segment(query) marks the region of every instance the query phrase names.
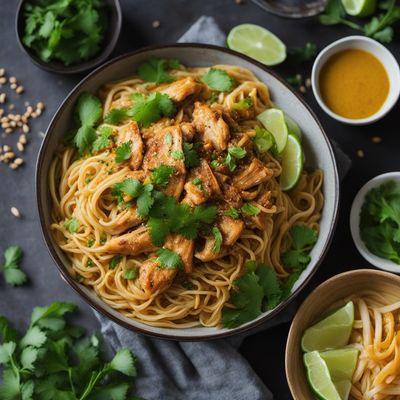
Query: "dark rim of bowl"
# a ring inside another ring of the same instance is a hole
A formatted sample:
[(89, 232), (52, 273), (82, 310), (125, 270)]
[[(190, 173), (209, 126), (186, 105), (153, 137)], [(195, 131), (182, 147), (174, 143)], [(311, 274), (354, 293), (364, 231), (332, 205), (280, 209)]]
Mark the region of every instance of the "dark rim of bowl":
[(321, 13), (324, 9), (326, 5), (326, 1), (324, 4), (321, 0), (321, 5), (315, 1), (315, 4), (313, 8), (311, 8), (308, 6), (298, 7), (297, 12), (294, 8), (292, 11), (286, 11), (270, 4), (267, 0), (252, 0), (254, 3), (267, 12), (282, 18), (289, 19), (304, 19), (313, 17)]
[(20, 0), (17, 9), (15, 20), (15, 30), (18, 44), (20, 48), (29, 58), (35, 65), (44, 70), (49, 72), (69, 75), (81, 73), (90, 69), (94, 69), (106, 60), (110, 56), (116, 45), (120, 34), (122, 23), (122, 14), (119, 0), (112, 0), (105, 5), (112, 8), (115, 15), (115, 20), (114, 24), (111, 24), (111, 18), (104, 37), (103, 47), (96, 57), (83, 62), (69, 66), (65, 66), (61, 62), (55, 61), (45, 62), (35, 55), (33, 51), (27, 48), (22, 41), (24, 25), (23, 16), (23, 7), (27, 0)]
[[(93, 308), (118, 324), (132, 331), (138, 332), (149, 336), (178, 341), (203, 341), (223, 338), (250, 331), (276, 316), (292, 302), (304, 288), (314, 275), (326, 255), (331, 243), (338, 219), (339, 199), (339, 181), (335, 156), (329, 140), (320, 123), (314, 113), (301, 97), (283, 79), (260, 63), (248, 57), (229, 49), (213, 45), (193, 43), (175, 43), (163, 45), (147, 47), (121, 55), (107, 62), (89, 74), (74, 87), (57, 110), (50, 123), (40, 148), (36, 166), (35, 185), (37, 204), (41, 229), (48, 251), (56, 264), (62, 276), (77, 293)], [(43, 206), (40, 195), (43, 189), (41, 184), (42, 166), (45, 158), (51, 156), (46, 151), (49, 140), (48, 134), (53, 128), (65, 104), (69, 102), (71, 95), (79, 91), (83, 84), (108, 66), (121, 60), (135, 55), (165, 48), (177, 49), (182, 48), (208, 49), (236, 56), (255, 65), (271, 75), (291, 91), (308, 111), (317, 124), (326, 142), (334, 166), (335, 192), (333, 218), (327, 238), (319, 258), (310, 273), (298, 288), (286, 299), (273, 310), (259, 319), (249, 322), (247, 326), (239, 327), (224, 332), (206, 336), (199, 335), (178, 337), (168, 334), (150, 332), (143, 328), (133, 326), (113, 315), (100, 304), (94, 303), (69, 273), (54, 248), (50, 237), (51, 233), (46, 230)]]

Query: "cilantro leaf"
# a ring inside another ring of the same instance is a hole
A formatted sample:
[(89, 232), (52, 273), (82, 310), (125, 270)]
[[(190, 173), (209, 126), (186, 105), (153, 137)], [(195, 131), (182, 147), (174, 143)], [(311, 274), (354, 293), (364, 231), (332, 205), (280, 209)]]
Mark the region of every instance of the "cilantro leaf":
[(137, 199), (137, 203), (138, 211), (139, 216), (144, 217), (148, 215), (151, 208), (154, 202), (154, 200), (152, 196), (153, 186), (154, 185), (148, 184), (147, 184), (142, 187), (142, 189), (141, 193)]
[(171, 250), (164, 248), (162, 248), (157, 251), (157, 259), (160, 263), (160, 268), (175, 269), (181, 269), (183, 266), (182, 260), (179, 254)]
[(21, 261), (23, 253), (21, 249), (17, 246), (9, 246), (5, 251), (4, 255), (5, 263), (2, 267), (3, 272), (6, 283), (11, 286), (19, 286), (23, 284), (27, 281), (27, 277), (25, 273), (20, 269), (19, 265)]
[(142, 190), (142, 184), (139, 180), (132, 178), (128, 178), (123, 181), (114, 185), (112, 190), (114, 195), (122, 193), (125, 193), (133, 197), (135, 197), (139, 196)]
[(80, 227), (80, 223), (77, 219), (73, 218), (65, 221), (64, 226), (70, 233), (77, 233)]
[(120, 108), (122, 109), (113, 109), (108, 112), (104, 119), (104, 122), (109, 124), (116, 125), (117, 125), (123, 121), (127, 118), (127, 111), (129, 111), (125, 108)]
[(135, 93), (131, 96), (134, 103), (132, 107), (127, 111), (127, 115), (137, 122), (141, 127), (148, 127), (154, 122), (158, 121), (162, 116), (171, 117), (176, 113), (176, 107), (167, 94), (162, 94), (158, 92), (153, 92), (148, 97), (141, 93)]
[(226, 71), (220, 69), (214, 68), (210, 68), (206, 74), (202, 76), (201, 81), (208, 85), (211, 89), (216, 90), (222, 92), (231, 92), (236, 84), (236, 80), (229, 75)]
[(94, 128), (90, 126), (86, 125), (82, 125), (77, 131), (74, 138), (74, 143), (78, 149), (80, 154), (83, 154), (85, 150), (89, 149), (94, 141), (95, 141), (97, 136)]
[(29, 370), (33, 370), (34, 368), (34, 363), (36, 360), (38, 356), (38, 349), (35, 348), (31, 346), (29, 346), (24, 348), (21, 354), (20, 358), (22, 367), (25, 369)]
[(0, 388), (0, 392), (2, 396), (2, 399), (7, 400), (15, 400), (19, 399), (21, 395), (20, 390), (20, 380), (19, 376), (14, 373), (12, 369), (7, 368), (3, 372), (3, 382)]
[(236, 160), (244, 158), (246, 155), (246, 150), (240, 147), (230, 147), (228, 150), (227, 155), (224, 161), (224, 163), (229, 169), (232, 173), (236, 168), (237, 166), (236, 164)]
[(212, 252), (217, 253), (218, 253), (221, 251), (221, 247), (223, 240), (221, 232), (218, 228), (219, 227), (214, 226), (212, 229), (212, 233), (214, 237), (214, 243), (212, 247)]
[(224, 214), (225, 215), (230, 217), (234, 219), (236, 219), (240, 218), (240, 211), (235, 208), (231, 207), (230, 209), (225, 211)]
[(257, 318), (261, 313), (262, 301), (264, 296), (263, 289), (259, 282), (259, 278), (254, 271), (246, 274), (234, 282), (235, 289), (231, 297), (230, 301), (235, 307), (234, 309), (228, 308), (224, 308), (222, 315), (222, 322), (225, 327), (230, 328), (234, 328), (242, 324)]
[(118, 266), (121, 261), (123, 257), (122, 255), (117, 255), (113, 257), (109, 263), (109, 269), (114, 269)]
[(109, 147), (112, 135), (113, 135), (113, 131), (111, 127), (103, 126), (102, 125), (99, 129), (99, 134), (96, 139), (93, 143), (93, 151), (99, 151)]
[(259, 153), (264, 153), (272, 148), (273, 150), (275, 147), (275, 141), (273, 136), (270, 132), (265, 129), (260, 127), (256, 127), (255, 130), (256, 134), (252, 139), (256, 149)]
[(162, 246), (168, 233), (170, 232), (171, 228), (168, 222), (167, 221), (167, 224), (165, 220), (160, 218), (150, 217), (147, 224), (149, 228), (152, 241), (156, 246)]
[(152, 171), (151, 180), (155, 185), (160, 186), (166, 186), (168, 183), (171, 176), (175, 171), (175, 168), (172, 166), (162, 164), (156, 168)]
[(121, 163), (130, 159), (131, 155), (131, 151), (132, 141), (130, 140), (127, 142), (123, 143), (116, 148), (115, 157), (116, 164), (117, 163)]
[(42, 330), (37, 326), (33, 326), (28, 329), (26, 333), (22, 338), (20, 342), (20, 346), (22, 347), (29, 346), (37, 347), (38, 348), (42, 346), (46, 341), (47, 337), (44, 331)]
[(138, 268), (129, 268), (124, 271), (124, 278), (128, 280), (135, 279), (138, 277), (139, 273), (139, 272)]
[(15, 342), (20, 339), (19, 338), (19, 334), (6, 318), (2, 316), (0, 316), (0, 341), (4, 343), (12, 341)]
[(134, 356), (127, 348), (122, 348), (124, 349), (119, 350), (109, 364), (109, 366), (112, 370), (117, 371), (127, 376), (134, 377), (137, 375), (136, 366), (135, 367), (136, 359)]
[(171, 151), (171, 157), (175, 160), (184, 160), (185, 158), (183, 151), (176, 150), (172, 150), (174, 151)]
[(288, 61), (293, 64), (296, 65), (306, 62), (310, 61), (315, 58), (315, 57), (317, 53), (317, 45), (314, 43), (308, 42), (303, 46), (305, 47), (300, 47), (289, 49), (288, 54)]
[(304, 225), (294, 225), (290, 230), (289, 234), (291, 238), (292, 242), (292, 247), (288, 250), (284, 252), (281, 256), (282, 261), (285, 267), (289, 268), (293, 270), (303, 270), (307, 266), (311, 259), (309, 255), (310, 250), (316, 242), (318, 237), (316, 232), (312, 229)]
[(253, 103), (252, 99), (249, 97), (245, 97), (245, 98), (241, 100), (238, 102), (232, 104), (232, 109), (235, 110), (244, 110), (248, 109), (252, 107)]
[(260, 279), (259, 282), (263, 289), (265, 298), (263, 302), (263, 311), (269, 310), (274, 308), (281, 302), (282, 298), (282, 291), (280, 282), (275, 272), (272, 268), (262, 264), (258, 265), (257, 272), (256, 272)]
[(198, 154), (197, 150), (201, 144), (197, 143), (196, 144), (185, 142), (183, 144), (183, 149), (185, 164), (188, 168), (192, 168), (197, 167), (200, 163), (199, 155)]
[(11, 359), (15, 351), (16, 347), (16, 343), (14, 342), (8, 342), (1, 345), (0, 346), (0, 364), (7, 364)]
[(172, 59), (163, 59), (155, 57), (151, 57), (139, 65), (138, 70), (138, 74), (141, 79), (147, 82), (153, 82), (157, 84), (164, 83), (168, 83), (174, 81), (175, 77), (167, 73), (167, 69), (179, 67), (179, 61)]
[(97, 122), (100, 118), (102, 114), (102, 106), (100, 101), (97, 97), (92, 94), (88, 92), (83, 92), (79, 97), (76, 106), (76, 111), (78, 115), (81, 125), (93, 127)]
[(250, 203), (246, 203), (241, 207), (241, 211), (245, 214), (250, 216), (254, 216), (258, 215), (261, 211), (258, 207)]

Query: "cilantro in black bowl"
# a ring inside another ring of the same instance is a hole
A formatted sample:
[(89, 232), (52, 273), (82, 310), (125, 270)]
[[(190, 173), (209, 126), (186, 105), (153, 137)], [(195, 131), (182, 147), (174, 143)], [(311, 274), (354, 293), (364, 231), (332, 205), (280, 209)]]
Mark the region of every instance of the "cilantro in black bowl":
[(16, 26), (18, 40), (21, 47), (36, 65), (46, 70), (53, 72), (71, 74), (81, 72), (93, 68), (106, 60), (115, 47), (120, 31), (122, 19), (119, 0), (22, 0), (19, 5), (17, 13)]

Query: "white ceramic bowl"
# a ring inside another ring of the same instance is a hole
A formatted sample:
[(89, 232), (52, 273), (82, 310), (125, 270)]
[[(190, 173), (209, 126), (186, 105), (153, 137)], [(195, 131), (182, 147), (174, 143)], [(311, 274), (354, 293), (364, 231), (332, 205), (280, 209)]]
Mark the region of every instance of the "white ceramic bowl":
[[(378, 42), (370, 38), (362, 36), (348, 36), (332, 43), (323, 49), (319, 54), (314, 62), (311, 76), (313, 93), (318, 103), (325, 112), (333, 118), (341, 122), (352, 125), (364, 125), (372, 123), (380, 119), (390, 111), (396, 103), (400, 94), (400, 70), (399, 65), (392, 53), (388, 49)], [(390, 86), (388, 95), (384, 103), (376, 113), (366, 118), (360, 119), (352, 119), (343, 117), (333, 112), (325, 103), (321, 96), (319, 84), (319, 77), (322, 67), (330, 57), (339, 52), (348, 49), (359, 49), (367, 51), (371, 53), (380, 60), (382, 64), (385, 68), (388, 75)]]
[(350, 216), (350, 227), (353, 240), (355, 245), (362, 256), (371, 264), (380, 269), (400, 274), (400, 265), (386, 259), (376, 256), (369, 251), (361, 238), (359, 226), (360, 222), (360, 213), (367, 194), (370, 190), (379, 186), (385, 182), (392, 180), (398, 181), (400, 184), (400, 172), (391, 172), (382, 174), (375, 177), (363, 185), (355, 197), (353, 201)]
[[(72, 90), (58, 110), (50, 124), (40, 150), (36, 170), (36, 189), (40, 221), (47, 246), (64, 279), (94, 308), (126, 328), (154, 336), (179, 340), (202, 340), (218, 338), (250, 330), (264, 322), (277, 316), (305, 286), (312, 276), (328, 250), (337, 220), (339, 193), (339, 185), (335, 158), (330, 143), (316, 117), (302, 99), (289, 87), (285, 81), (256, 61), (224, 48), (201, 44), (176, 44), (142, 49), (110, 61), (91, 73)], [(73, 120), (73, 111), (76, 100), (83, 91), (95, 92), (105, 83), (133, 75), (139, 64), (152, 56), (178, 59), (184, 64), (190, 66), (210, 66), (218, 64), (231, 64), (249, 69), (268, 86), (274, 103), (297, 121), (303, 133), (303, 148), (307, 157), (306, 168), (321, 168), (324, 172), (323, 192), (325, 197), (325, 202), (321, 217), (319, 238), (310, 254), (312, 259), (293, 287), (291, 295), (273, 310), (264, 313), (254, 320), (233, 329), (224, 329), (200, 327), (181, 329), (161, 328), (148, 325), (126, 317), (105, 303), (91, 290), (75, 281), (69, 273), (70, 261), (58, 246), (50, 232), (52, 203), (49, 195), (48, 176), (51, 161), (58, 146), (64, 139)]]

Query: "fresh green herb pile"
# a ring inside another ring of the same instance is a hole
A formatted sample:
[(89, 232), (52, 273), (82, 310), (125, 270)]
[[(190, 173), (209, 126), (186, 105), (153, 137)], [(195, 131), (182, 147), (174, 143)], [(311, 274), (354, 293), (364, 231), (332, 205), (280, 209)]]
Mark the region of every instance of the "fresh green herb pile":
[(25, 334), (21, 335), (10, 324), (5, 317), (0, 317), (0, 335), (2, 344), (0, 346), (0, 363), (3, 367), (3, 378), (0, 387), (0, 399), (5, 400), (111, 400), (140, 400), (132, 394), (136, 369), (136, 360), (134, 355), (126, 348), (119, 350), (111, 361), (106, 361), (102, 349), (102, 340), (95, 335), (89, 337), (85, 336), (83, 328), (69, 324), (65, 318), (66, 314), (72, 312), (76, 307), (72, 304), (56, 302), (46, 307), (38, 307), (34, 308), (29, 326)]
[(26, 3), (24, 11), (25, 29), (23, 43), (34, 51), (40, 59), (46, 62), (53, 60), (61, 61), (66, 66), (88, 60), (93, 57), (99, 52), (107, 26), (107, 19), (103, 0), (31, 0)]
[(311, 260), (309, 254), (313, 246), (317, 240), (317, 235), (315, 231), (303, 225), (295, 225), (290, 229), (291, 247), (281, 255), (284, 266), (292, 272), (287, 279), (282, 282), (271, 267), (252, 261), (246, 261), (247, 273), (235, 281), (235, 286), (229, 302), (236, 308), (231, 308), (225, 307), (223, 311), (222, 320), (223, 325), (228, 328), (234, 328), (240, 325), (256, 318), (263, 312), (273, 309), (280, 303), (290, 295), (292, 287), (308, 264)]
[(380, 186), (369, 191), (366, 197), (360, 213), (360, 233), (361, 237), (369, 251), (378, 256), (392, 261), (400, 265), (400, 183), (393, 181), (388, 181)]
[(335, 25), (342, 24), (359, 31), (368, 36), (383, 43), (388, 43), (393, 40), (394, 32), (393, 25), (400, 20), (400, 6), (396, 5), (396, 0), (383, 0), (379, 1), (378, 6), (380, 11), (378, 15), (373, 16), (367, 23), (361, 25), (358, 20), (346, 18), (346, 12), (340, 0), (329, 0), (324, 12), (319, 19), (320, 23), (326, 25)]

